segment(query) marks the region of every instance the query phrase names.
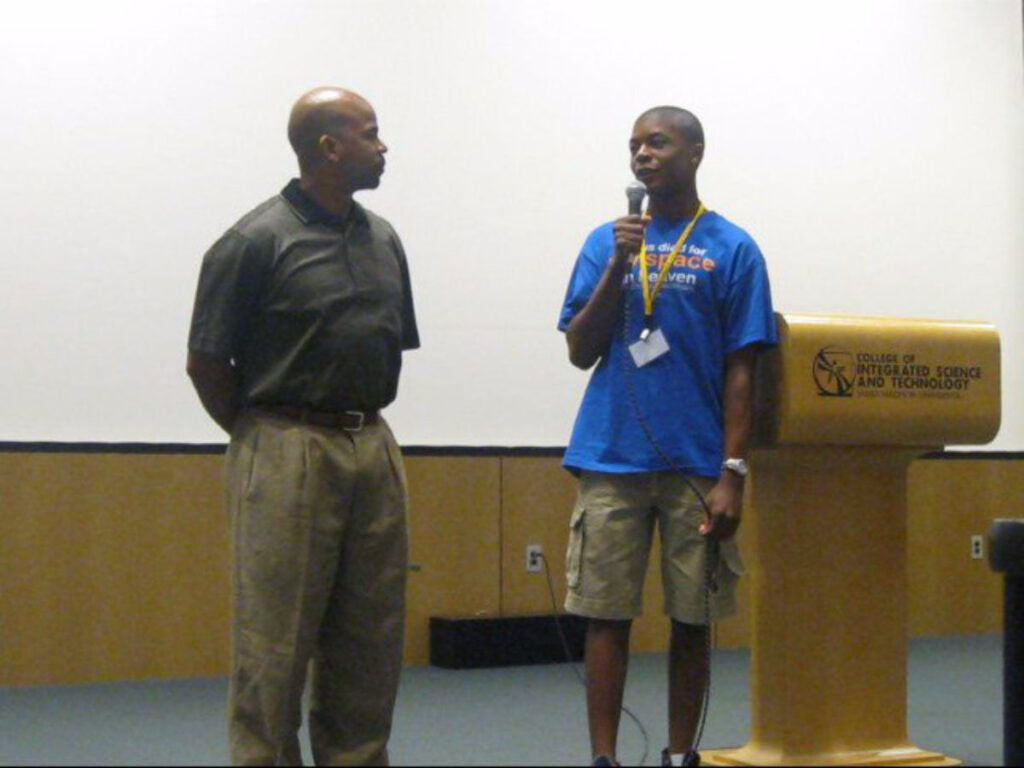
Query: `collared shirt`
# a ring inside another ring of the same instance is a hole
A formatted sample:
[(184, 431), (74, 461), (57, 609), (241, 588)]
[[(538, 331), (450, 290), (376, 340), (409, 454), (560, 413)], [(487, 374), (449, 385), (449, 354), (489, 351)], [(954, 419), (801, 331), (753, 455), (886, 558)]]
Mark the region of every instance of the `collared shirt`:
[(417, 348), (419, 343), (406, 257), (399, 238), (389, 223), (355, 202), (344, 221), (314, 202), (293, 179), (280, 194), (266, 201), (238, 221), (210, 249), (203, 258), (189, 338), (189, 349), (233, 361), (241, 375), (241, 405), (287, 405), (329, 411), (381, 409), (395, 399), (403, 350)]

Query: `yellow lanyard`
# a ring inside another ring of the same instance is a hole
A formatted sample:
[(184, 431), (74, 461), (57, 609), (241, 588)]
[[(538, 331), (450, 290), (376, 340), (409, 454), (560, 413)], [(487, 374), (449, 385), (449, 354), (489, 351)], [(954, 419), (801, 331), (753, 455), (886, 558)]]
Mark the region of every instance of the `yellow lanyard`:
[(653, 315), (654, 303), (679, 253), (685, 244), (695, 226), (706, 210), (702, 203), (699, 203), (697, 212), (692, 220), (687, 226), (668, 257), (662, 266), (656, 283), (652, 291), (648, 278), (647, 247), (646, 241), (640, 253), (640, 267), (645, 313), (645, 327), (650, 328)]

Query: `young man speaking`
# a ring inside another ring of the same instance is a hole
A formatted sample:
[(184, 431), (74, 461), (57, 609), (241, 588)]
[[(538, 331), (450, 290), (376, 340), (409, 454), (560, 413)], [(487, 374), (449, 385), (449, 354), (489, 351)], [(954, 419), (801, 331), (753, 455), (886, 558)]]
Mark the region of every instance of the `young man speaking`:
[(626, 676), (631, 620), (642, 613), (642, 590), (655, 523), (661, 536), (665, 612), (672, 618), (669, 663), (669, 743), (662, 762), (678, 764), (692, 747), (704, 699), (709, 622), (733, 613), (735, 586), (742, 569), (734, 537), (740, 522), (750, 421), (752, 374), (758, 348), (776, 343), (777, 335), (764, 259), (750, 235), (700, 202), (695, 177), (704, 153), (704, 131), (694, 114), (676, 107), (655, 107), (636, 120), (629, 145), (633, 175), (645, 185), (650, 200), (646, 215), (630, 215), (596, 228), (586, 240), (573, 271), (558, 326), (566, 333), (571, 363), (584, 370), (596, 365), (579, 411), (563, 465), (579, 476), (579, 497), (572, 516), (567, 566), (567, 611), (589, 618), (586, 645), (587, 702), (593, 765), (613, 765)]

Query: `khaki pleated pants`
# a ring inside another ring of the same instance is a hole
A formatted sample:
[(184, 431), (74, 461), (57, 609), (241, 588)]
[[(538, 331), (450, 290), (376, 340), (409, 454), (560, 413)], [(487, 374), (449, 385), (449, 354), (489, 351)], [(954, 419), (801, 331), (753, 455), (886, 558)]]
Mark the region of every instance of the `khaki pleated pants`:
[(251, 410), (242, 416), (232, 436), (228, 454), (227, 492), (232, 534), (232, 594), (233, 604), (232, 667), (229, 696), (230, 752), (233, 765), (300, 765), (298, 733), (302, 720), (301, 703), (307, 672), (311, 685), (309, 723), (314, 762), (319, 765), (388, 765), (387, 747), (402, 660), (405, 588), (408, 558), (406, 485), (400, 450), (383, 419), (355, 433), (318, 427)]

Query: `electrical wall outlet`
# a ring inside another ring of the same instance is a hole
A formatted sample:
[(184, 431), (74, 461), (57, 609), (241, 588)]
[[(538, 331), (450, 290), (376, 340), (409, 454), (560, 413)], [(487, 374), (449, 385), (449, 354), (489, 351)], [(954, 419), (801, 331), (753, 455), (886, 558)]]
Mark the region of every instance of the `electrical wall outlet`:
[(982, 559), (984, 556), (984, 538), (980, 535), (972, 535), (970, 539), (971, 543), (971, 555), (972, 559)]
[(526, 570), (529, 572), (541, 572), (543, 563), (543, 550), (541, 545), (537, 544), (532, 544), (526, 546)]

